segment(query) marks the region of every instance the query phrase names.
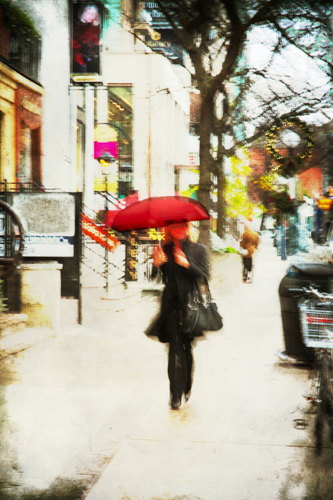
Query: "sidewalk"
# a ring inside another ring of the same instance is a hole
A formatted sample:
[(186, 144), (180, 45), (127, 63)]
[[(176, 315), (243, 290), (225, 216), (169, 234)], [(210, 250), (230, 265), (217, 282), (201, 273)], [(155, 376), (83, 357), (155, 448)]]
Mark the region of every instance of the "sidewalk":
[(19, 354), (6, 375), (11, 381), (6, 390), (6, 416), (15, 437), (15, 454), (20, 473), (13, 476), (21, 485), (42, 489), (47, 488), (58, 478), (79, 482), (88, 487), (87, 500), (264, 500), (269, 499), (302, 500), (305, 492), (318, 483), (318, 476), (312, 470), (313, 443), (310, 432), (295, 430), (294, 419), (303, 416), (301, 411), (308, 373), (300, 367), (281, 364), (275, 353), (283, 348), (280, 312), (277, 289), (288, 264), (276, 256), (276, 252), (269, 242), (264, 242), (256, 256), (253, 284), (242, 284), (240, 257), (233, 255), (214, 258), (211, 287), (224, 319), (223, 331), (209, 334), (207, 340), (199, 341), (194, 349), (195, 369), (193, 390), (190, 400), (177, 411), (172, 411), (168, 404), (167, 354), (165, 346), (146, 337), (143, 332), (150, 319), (159, 308), (159, 298), (137, 294), (113, 300), (102, 300), (97, 297), (100, 291), (89, 289), (84, 292), (83, 326), (74, 325), (73, 310), (68, 302), (68, 317), (72, 322), (58, 334)]
[[(272, 247), (263, 245), (256, 258), (254, 283), (246, 286), (241, 282), (240, 263), (236, 256), (229, 256), (227, 260), (216, 267), (224, 268), (212, 280), (212, 287), (217, 293), (219, 307), (224, 317), (224, 331), (210, 334), (208, 340), (199, 342), (194, 351), (196, 366), (193, 390), (190, 401), (175, 412), (167, 407), (168, 387), (166, 368), (166, 356), (160, 344), (150, 343), (139, 337), (135, 356), (129, 355), (126, 369), (135, 370), (131, 377), (133, 386), (123, 386), (124, 406), (111, 416), (112, 430), (115, 436), (112, 457), (100, 478), (87, 496), (87, 500), (168, 500), (172, 499), (201, 500), (262, 500), (280, 498), (284, 500), (301, 499), (308, 483), (315, 480), (309, 470), (303, 478), (303, 450), (312, 450), (312, 442), (307, 433), (295, 429), (293, 422), (299, 416), (307, 373), (296, 367), (286, 367), (280, 364), (275, 353), (283, 347), (280, 313), (277, 291), (278, 284), (289, 264), (280, 260)], [(136, 309), (133, 323), (141, 324), (140, 310)], [(127, 321), (133, 320), (127, 314)], [(125, 377), (129, 383), (127, 370)]]

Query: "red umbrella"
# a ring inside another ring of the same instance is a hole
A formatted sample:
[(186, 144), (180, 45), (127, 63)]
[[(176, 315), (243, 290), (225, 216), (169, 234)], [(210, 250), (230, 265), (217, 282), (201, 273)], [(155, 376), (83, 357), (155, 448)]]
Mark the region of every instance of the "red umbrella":
[(163, 197), (153, 197), (140, 201), (134, 203), (120, 211), (115, 216), (111, 225), (111, 228), (121, 232), (133, 230), (163, 227), (172, 224), (200, 220), (206, 220), (211, 218), (206, 208), (196, 200), (182, 196), (165, 196)]
[(113, 210), (109, 210), (106, 212), (104, 220), (101, 222), (106, 224), (106, 226), (111, 227), (114, 219), (116, 215), (119, 211), (133, 203), (138, 201), (138, 193), (134, 193), (118, 201), (117, 205), (114, 205)]

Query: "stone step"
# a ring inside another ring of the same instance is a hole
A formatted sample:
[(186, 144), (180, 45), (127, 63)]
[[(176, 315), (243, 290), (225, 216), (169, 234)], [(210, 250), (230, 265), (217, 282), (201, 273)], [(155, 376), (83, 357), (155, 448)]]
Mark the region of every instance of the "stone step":
[(28, 315), (20, 313), (0, 313), (0, 333), (2, 337), (6, 335), (11, 335), (9, 334), (15, 333), (26, 328), (26, 326), (28, 319)]
[(40, 329), (27, 328), (28, 315), (20, 313), (15, 314), (1, 313), (0, 316), (0, 360), (8, 356), (19, 352), (34, 346), (47, 338), (51, 337), (54, 333), (51, 329)]

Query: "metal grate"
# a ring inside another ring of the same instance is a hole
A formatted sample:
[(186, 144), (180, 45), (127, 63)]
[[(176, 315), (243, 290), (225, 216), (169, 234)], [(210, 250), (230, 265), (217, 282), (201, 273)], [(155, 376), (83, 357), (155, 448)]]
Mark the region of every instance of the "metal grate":
[(305, 300), (299, 304), (302, 332), (304, 344), (308, 347), (317, 348), (324, 348), (333, 349), (333, 304), (331, 304), (332, 309), (328, 309), (329, 305), (321, 302), (310, 300)]
[(41, 55), (41, 39), (28, 39), (13, 37), (11, 37), (10, 42), (10, 47), (9, 62), (16, 68), (20, 71), (33, 78), (38, 81), (39, 75)]

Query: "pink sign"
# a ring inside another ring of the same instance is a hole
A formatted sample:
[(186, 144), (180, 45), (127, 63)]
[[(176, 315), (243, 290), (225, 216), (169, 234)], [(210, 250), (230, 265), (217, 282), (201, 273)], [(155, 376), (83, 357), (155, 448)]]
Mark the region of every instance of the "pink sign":
[(118, 142), (94, 142), (94, 158), (96, 159), (103, 155), (104, 152), (107, 151), (113, 156), (117, 159), (118, 159)]

